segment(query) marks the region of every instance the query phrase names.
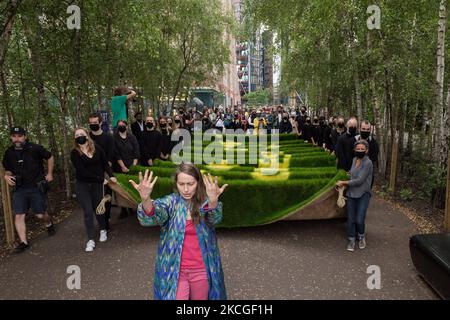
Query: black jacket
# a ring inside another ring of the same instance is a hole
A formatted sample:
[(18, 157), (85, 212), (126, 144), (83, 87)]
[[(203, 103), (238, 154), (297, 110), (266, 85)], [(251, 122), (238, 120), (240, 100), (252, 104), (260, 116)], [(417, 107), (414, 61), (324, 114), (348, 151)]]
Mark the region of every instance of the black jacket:
[(161, 137), (161, 152), (165, 155), (170, 155), (172, 151), (174, 145), (171, 140), (172, 130), (169, 130), (169, 132), (162, 130)]
[(139, 140), (140, 135), (143, 130), (145, 130), (145, 123), (141, 123), (143, 124), (142, 129), (137, 121), (136, 121), (132, 123), (130, 127), (133, 135)]
[(334, 146), (332, 140), (332, 133), (333, 129), (330, 125), (326, 125), (323, 131), (323, 141), (327, 150), (334, 151)]
[(87, 157), (85, 154), (80, 154), (78, 150), (74, 149), (71, 152), (71, 161), (75, 168), (77, 181), (89, 183), (103, 183), (105, 176), (105, 172), (111, 177), (114, 175), (108, 163), (108, 160), (105, 153), (102, 148), (97, 145), (96, 146), (94, 154), (92, 158)]
[(123, 139), (118, 132), (114, 136), (114, 154), (113, 171), (116, 172), (122, 172), (122, 171), (117, 161), (122, 160), (127, 168), (131, 167), (133, 163), (134, 159), (140, 160), (140, 150), (138, 142), (135, 136), (130, 133), (127, 133), (127, 138)]
[(289, 120), (288, 119), (285, 123), (284, 119), (280, 124), (279, 131), (280, 134), (287, 133), (291, 133), (292, 131), (292, 126)]
[(350, 135), (349, 133), (345, 133), (338, 138), (336, 148), (337, 164), (338, 169), (342, 169), (347, 172), (351, 170), (352, 163), (354, 156), (354, 149), (355, 137)]
[(162, 136), (160, 132), (156, 130), (146, 130), (141, 133), (139, 141), (140, 145), (141, 155), (141, 161), (142, 165), (148, 166), (148, 160), (150, 159), (154, 160), (159, 159), (162, 147)]
[(26, 142), (22, 150), (16, 150), (14, 146), (9, 147), (5, 152), (3, 160), (3, 165), (6, 171), (10, 171), (16, 178), (16, 187), (27, 187), (36, 186), (38, 182), (44, 180), (45, 176), (43, 161), (51, 158), (52, 154), (42, 146), (30, 142)]
[(102, 134), (97, 136), (90, 132), (90, 136), (93, 141), (102, 148), (105, 153), (107, 160), (112, 163), (114, 159), (114, 146), (113, 137), (110, 133), (102, 132)]

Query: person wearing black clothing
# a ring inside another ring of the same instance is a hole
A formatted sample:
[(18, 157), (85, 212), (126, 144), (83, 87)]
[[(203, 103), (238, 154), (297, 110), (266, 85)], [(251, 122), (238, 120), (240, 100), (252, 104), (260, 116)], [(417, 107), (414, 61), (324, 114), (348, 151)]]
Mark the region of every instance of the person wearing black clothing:
[(325, 117), (321, 116), (319, 119), (319, 128), (317, 140), (317, 145), (320, 147), (325, 148), (325, 141), (324, 136), (327, 125), (325, 122)]
[[(102, 131), (102, 118), (98, 113), (94, 113), (89, 116), (88, 122), (89, 120), (90, 134), (89, 132), (90, 137), (94, 142), (98, 146), (102, 148), (106, 155), (109, 165), (112, 166), (114, 159), (114, 144), (113, 137), (110, 133)], [(105, 211), (106, 229), (110, 232), (111, 203), (111, 202), (107, 202), (105, 205)], [(112, 190), (106, 184), (105, 189), (105, 194), (112, 196)], [(113, 123), (114, 127), (116, 127), (118, 123)]]
[[(50, 217), (47, 212), (47, 184), (53, 180), (54, 159), (51, 153), (42, 146), (27, 141), (26, 132), (22, 127), (13, 127), (10, 132), (10, 137), (12, 144), (5, 152), (3, 160), (3, 166), (5, 170), (5, 179), (8, 185), (14, 188), (12, 200), (12, 204), (15, 222), (15, 226), (20, 242), (13, 251), (18, 254), (30, 248), (26, 237), (26, 229), (25, 216), (31, 208), (36, 217), (43, 221), (46, 225), (47, 231), (50, 236), (54, 234), (55, 230)], [(47, 159), (48, 171), (47, 176), (45, 173), (43, 163)]]
[(114, 143), (114, 153), (113, 172), (120, 173), (128, 173), (130, 167), (138, 164), (140, 153), (139, 145), (136, 137), (128, 131), (128, 127), (125, 121), (122, 120), (118, 122), (118, 132), (114, 135), (113, 139)]
[[(102, 123), (102, 117), (98, 114), (94, 113), (89, 116), (89, 124), (90, 132), (89, 134), (91, 139), (99, 146), (103, 149), (107, 158), (108, 162), (112, 165), (114, 153), (114, 147), (113, 138), (112, 134), (105, 132), (101, 129)], [(117, 126), (116, 122), (113, 126)]]
[(337, 143), (336, 148), (337, 164), (337, 168), (345, 170), (347, 172), (349, 172), (352, 166), (352, 162), (354, 157), (354, 149), (355, 137), (357, 133), (357, 121), (355, 117), (348, 119), (347, 125), (348, 129), (346, 133), (339, 137)]
[[(113, 172), (118, 173), (123, 173), (125, 174), (129, 172), (129, 168), (138, 164), (140, 153), (138, 141), (134, 135), (128, 132), (128, 127), (126, 121), (120, 120), (117, 125), (117, 133), (113, 136), (114, 146), (114, 153)], [(133, 213), (131, 209), (122, 207), (120, 216), (119, 214), (119, 219), (123, 219), (129, 215)]]
[(136, 121), (131, 124), (131, 130), (133, 135), (139, 140), (139, 139), (141, 132), (143, 132), (145, 128), (145, 125), (143, 121), (142, 112), (137, 112), (136, 111), (135, 116)]
[(304, 125), (302, 131), (302, 138), (303, 138), (305, 142), (312, 142), (312, 129), (311, 118), (309, 117), (307, 117)]
[(282, 120), (280, 124), (280, 132), (278, 133), (282, 134), (284, 133), (288, 134), (292, 132), (292, 126), (289, 120), (287, 113), (286, 112), (283, 116)]
[(166, 161), (164, 160), (168, 160), (171, 154), (174, 145), (172, 144), (171, 137), (172, 133), (172, 129), (168, 124), (168, 119), (164, 117), (161, 117), (159, 121), (162, 142), (161, 140), (161, 150), (160, 159)]
[[(355, 141), (365, 140), (368, 142), (369, 148), (368, 155), (369, 159), (372, 161), (374, 168), (378, 163), (379, 147), (378, 143), (372, 134), (372, 126), (370, 122), (365, 120), (361, 122), (360, 130), (360, 134), (355, 137)], [(373, 186), (375, 174), (375, 170), (372, 176), (372, 186)]]
[(334, 152), (334, 148), (332, 140), (332, 132), (334, 129), (334, 121), (333, 117), (331, 117), (328, 122), (328, 124), (326, 124), (323, 130), (323, 138), (324, 148), (330, 152)]
[(336, 128), (333, 129), (331, 133), (331, 139), (333, 150), (331, 150), (335, 153), (337, 142), (337, 141), (339, 137), (347, 132), (346, 126), (345, 125), (345, 121), (343, 117), (338, 117), (337, 121), (337, 125)]
[(320, 134), (320, 129), (319, 120), (317, 116), (316, 115), (313, 119), (313, 123), (311, 129), (311, 141), (314, 145), (319, 146), (320, 146), (319, 143), (321, 141)]
[(179, 109), (179, 114), (182, 120), (183, 126), (183, 127), (191, 132), (192, 132), (193, 128), (193, 124), (194, 120), (193, 118), (192, 109), (188, 109), (190, 110), (187, 112), (182, 108)]
[(181, 116), (177, 115), (175, 115), (173, 119), (174, 123), (174, 128), (173, 126), (174, 131), (176, 129), (184, 128), (183, 123)]
[(117, 181), (114, 176), (105, 153), (102, 148), (97, 146), (89, 136), (88, 132), (83, 128), (77, 128), (74, 134), (74, 148), (71, 152), (71, 161), (75, 168), (76, 182), (75, 188), (78, 201), (84, 212), (84, 221), (88, 238), (85, 251), (92, 252), (95, 247), (95, 229), (93, 217), (95, 214), (100, 230), (100, 242), (105, 242), (107, 239), (107, 234), (105, 216), (96, 214), (96, 210), (104, 195), (105, 172), (109, 176), (112, 183), (116, 183)]
[(146, 129), (141, 134), (140, 144), (141, 156), (141, 164), (144, 166), (153, 166), (153, 161), (160, 158), (162, 143), (162, 137), (160, 132), (156, 128), (156, 123), (153, 117), (150, 116), (146, 118)]
[(308, 140), (309, 139), (305, 139), (303, 132), (304, 132), (306, 120), (308, 117), (306, 113), (306, 107), (302, 106), (301, 109), (300, 113), (296, 118), (299, 134), (299, 138), (304, 140)]

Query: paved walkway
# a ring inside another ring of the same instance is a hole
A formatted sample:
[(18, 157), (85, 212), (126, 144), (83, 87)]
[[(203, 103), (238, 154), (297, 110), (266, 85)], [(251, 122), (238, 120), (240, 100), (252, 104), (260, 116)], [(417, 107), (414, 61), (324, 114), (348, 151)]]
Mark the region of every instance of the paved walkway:
[[(409, 237), (417, 232), (413, 224), (403, 215), (397, 212), (380, 198), (374, 197), (370, 206), (367, 219), (367, 248), (350, 253), (346, 251), (345, 223), (341, 221), (306, 221), (280, 222), (267, 226), (244, 229), (218, 230), (218, 235), (229, 300), (245, 299), (437, 299), (436, 295), (417, 275), (410, 258), (408, 243)], [(84, 252), (85, 233), (81, 211), (76, 210), (72, 216), (57, 226), (57, 233), (52, 239), (44, 235), (33, 241), (31, 250), (20, 255), (11, 255), (0, 261), (0, 299), (153, 299), (152, 285), (156, 250), (159, 237), (159, 228), (142, 228), (134, 216), (124, 220), (112, 220), (113, 231), (107, 243), (97, 243), (97, 248), (91, 255)], [(81, 269), (81, 290), (69, 290), (65, 282), (69, 276), (66, 271), (69, 265), (78, 265)], [(367, 285), (367, 268), (371, 265), (378, 265), (381, 271), (381, 290), (368, 290)], [(114, 218), (118, 215), (114, 210)]]

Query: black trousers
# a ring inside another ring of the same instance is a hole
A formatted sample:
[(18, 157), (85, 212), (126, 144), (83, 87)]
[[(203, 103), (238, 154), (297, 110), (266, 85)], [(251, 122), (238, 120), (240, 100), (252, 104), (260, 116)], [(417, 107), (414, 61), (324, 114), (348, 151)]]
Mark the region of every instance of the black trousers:
[(89, 240), (95, 240), (95, 233), (94, 216), (95, 216), (99, 225), (100, 230), (105, 230), (106, 228), (105, 215), (96, 215), (96, 209), (103, 197), (103, 183), (89, 183), (78, 181), (76, 183), (76, 191), (77, 199), (84, 212), (84, 221), (87, 234)]
[[(112, 203), (110, 202), (106, 202), (105, 205), (105, 215), (104, 213), (105, 219), (105, 229), (108, 230), (110, 229), (110, 223), (111, 211)], [(107, 194), (111, 196), (112, 198), (112, 190), (109, 186), (105, 185), (104, 187), (105, 195)]]

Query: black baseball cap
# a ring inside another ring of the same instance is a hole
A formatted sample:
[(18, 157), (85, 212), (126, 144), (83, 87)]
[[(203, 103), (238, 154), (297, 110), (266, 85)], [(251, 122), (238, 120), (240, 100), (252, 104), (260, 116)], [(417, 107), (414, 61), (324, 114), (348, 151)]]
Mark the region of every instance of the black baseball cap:
[(10, 134), (13, 135), (13, 134), (26, 135), (26, 132), (24, 128), (22, 127), (12, 127), (10, 131)]

